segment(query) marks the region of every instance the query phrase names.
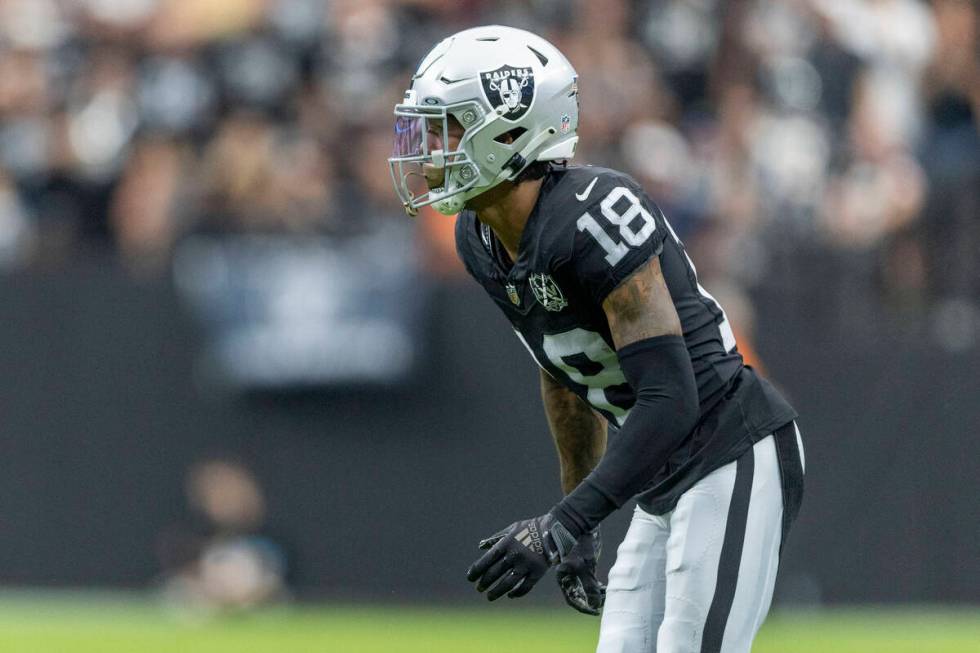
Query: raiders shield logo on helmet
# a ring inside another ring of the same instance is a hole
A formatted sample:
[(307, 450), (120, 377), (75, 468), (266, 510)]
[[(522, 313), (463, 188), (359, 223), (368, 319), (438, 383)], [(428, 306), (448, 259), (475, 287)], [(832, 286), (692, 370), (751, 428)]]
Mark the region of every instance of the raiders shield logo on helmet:
[(480, 77), (485, 97), (494, 109), (503, 106), (508, 110), (501, 116), (508, 121), (515, 121), (521, 118), (528, 110), (533, 103), (535, 87), (534, 82), (534, 74), (531, 67), (516, 67), (505, 65), (492, 71), (482, 72)]
[(538, 301), (546, 310), (555, 312), (560, 311), (568, 305), (568, 304), (561, 291), (550, 275), (540, 273), (530, 274), (529, 283), (535, 297)]

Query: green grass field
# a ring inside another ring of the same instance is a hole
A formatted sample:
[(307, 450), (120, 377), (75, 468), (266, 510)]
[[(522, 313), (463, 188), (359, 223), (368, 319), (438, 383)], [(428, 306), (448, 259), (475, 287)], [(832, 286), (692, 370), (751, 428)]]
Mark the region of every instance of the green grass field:
[[(280, 608), (195, 623), (180, 619), (152, 602), (116, 596), (88, 595), (0, 595), (0, 652), (5, 653), (308, 653), (476, 653), (510, 651), (542, 653), (594, 651), (598, 622), (566, 610), (546, 610), (493, 606), (480, 609), (323, 606)], [(771, 615), (754, 648), (754, 653), (980, 653), (980, 610), (940, 610), (930, 608), (895, 610), (857, 609), (797, 613), (777, 612)]]

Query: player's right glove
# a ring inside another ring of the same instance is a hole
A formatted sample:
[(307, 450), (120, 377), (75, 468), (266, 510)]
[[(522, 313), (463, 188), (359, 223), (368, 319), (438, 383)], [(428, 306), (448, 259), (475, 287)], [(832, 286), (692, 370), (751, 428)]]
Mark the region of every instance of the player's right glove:
[(477, 590), (482, 592), (493, 586), (487, 593), (487, 598), (492, 601), (506, 594), (513, 599), (527, 594), (549, 568), (558, 564), (569, 554), (576, 544), (575, 536), (560, 522), (549, 513), (540, 517), (519, 521), (481, 541), (478, 547), (486, 551), (469, 569), (466, 579), (476, 583)]
[(596, 576), (596, 564), (602, 549), (600, 531), (597, 526), (595, 530), (580, 537), (576, 544), (556, 568), (556, 577), (567, 604), (579, 612), (595, 616), (599, 615), (604, 602), (606, 589)]

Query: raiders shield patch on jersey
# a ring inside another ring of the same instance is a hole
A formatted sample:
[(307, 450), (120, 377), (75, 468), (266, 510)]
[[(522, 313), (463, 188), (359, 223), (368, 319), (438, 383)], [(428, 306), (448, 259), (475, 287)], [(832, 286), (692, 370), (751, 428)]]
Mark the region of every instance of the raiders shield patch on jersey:
[(547, 311), (560, 311), (568, 305), (568, 304), (561, 291), (550, 275), (540, 273), (530, 274), (529, 280), (529, 284), (536, 299)]
[(492, 71), (482, 72), (480, 77), (484, 94), (487, 100), (494, 109), (503, 106), (507, 108), (502, 118), (511, 121), (515, 121), (521, 118), (528, 110), (533, 103), (535, 89), (533, 69), (529, 67), (516, 67), (505, 65)]

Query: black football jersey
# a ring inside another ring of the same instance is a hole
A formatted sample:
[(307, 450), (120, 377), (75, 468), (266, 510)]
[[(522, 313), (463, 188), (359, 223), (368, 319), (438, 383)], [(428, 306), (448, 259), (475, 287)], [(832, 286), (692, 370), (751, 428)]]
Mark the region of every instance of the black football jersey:
[(701, 421), (663, 468), (655, 473), (638, 499), (643, 508), (656, 514), (672, 509), (680, 494), (712, 470), (735, 459), (760, 439), (796, 417), (796, 413), (767, 382), (744, 365), (724, 310), (698, 282), (695, 267), (661, 211), (631, 177), (613, 170), (588, 166), (552, 167), (542, 184), (540, 195), (522, 233), (517, 260), (511, 263), (492, 230), (468, 210), (458, 214), (456, 229), (457, 250), (466, 268), (497, 303), (538, 365), (604, 416), (613, 428), (623, 425), (636, 398), (621, 369), (601, 302), (613, 289), (653, 257), (659, 256), (663, 275), (679, 317), (698, 385)]

